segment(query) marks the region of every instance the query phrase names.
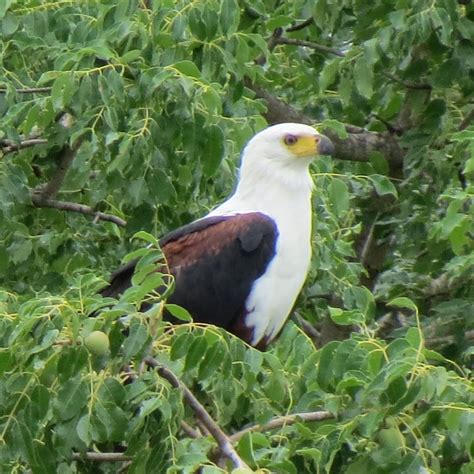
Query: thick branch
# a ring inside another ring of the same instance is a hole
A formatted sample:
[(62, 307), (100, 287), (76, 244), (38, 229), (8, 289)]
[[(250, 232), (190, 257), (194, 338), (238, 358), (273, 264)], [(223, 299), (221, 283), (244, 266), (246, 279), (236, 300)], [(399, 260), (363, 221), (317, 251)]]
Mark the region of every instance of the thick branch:
[(44, 198), (39, 190), (32, 193), (32, 202), (36, 207), (45, 208), (49, 208), (80, 213), (87, 215), (91, 215), (100, 220), (112, 222), (120, 226), (125, 227), (127, 222), (117, 216), (115, 216), (94, 210), (92, 207), (76, 203), (64, 201), (60, 201), (53, 199)]
[(61, 155), (61, 159), (56, 170), (54, 174), (48, 183), (39, 192), (42, 200), (49, 200), (55, 198), (62, 185), (68, 170), (72, 164), (77, 150), (78, 146), (71, 148), (67, 145), (63, 150)]
[(216, 423), (203, 406), (189, 389), (174, 373), (155, 359), (148, 356), (145, 360), (146, 364), (156, 369), (160, 376), (167, 380), (172, 386), (181, 390), (184, 399), (194, 412), (198, 419), (204, 424), (216, 441), (222, 454), (226, 457), (231, 460), (235, 468), (249, 468), (235, 450), (230, 439)]
[(306, 412), (293, 414), (274, 418), (264, 424), (257, 424), (244, 429), (230, 436), (229, 439), (233, 444), (238, 441), (246, 434), (252, 432), (259, 432), (268, 431), (291, 425), (300, 422), (306, 422), (321, 421), (335, 418), (333, 414), (327, 411), (317, 411), (313, 412)]
[(10, 140), (0, 140), (0, 150), (4, 155), (12, 152), (38, 145), (42, 145), (47, 143), (47, 139), (34, 138), (29, 139), (25, 139), (18, 143), (16, 143)]
[[(400, 147), (396, 138), (391, 134), (387, 132), (381, 133), (357, 130), (358, 133), (348, 133), (348, 137), (341, 139), (333, 129), (324, 129), (323, 132), (333, 141), (335, 148), (335, 157), (342, 160), (357, 161), (365, 162), (369, 161), (371, 153), (376, 151), (382, 153), (385, 158), (393, 168), (400, 168), (403, 162), (404, 152)], [(287, 122), (297, 122), (309, 124), (314, 123), (313, 119), (305, 114), (289, 105), (266, 90), (246, 79), (246, 86), (253, 90), (258, 98), (264, 99), (267, 104), (267, 112), (265, 116), (268, 122), (272, 124)]]
[(100, 462), (127, 462), (133, 460), (132, 456), (125, 455), (122, 453), (112, 453), (88, 452), (83, 454), (81, 453), (73, 453), (73, 460), (77, 461), (84, 460)]

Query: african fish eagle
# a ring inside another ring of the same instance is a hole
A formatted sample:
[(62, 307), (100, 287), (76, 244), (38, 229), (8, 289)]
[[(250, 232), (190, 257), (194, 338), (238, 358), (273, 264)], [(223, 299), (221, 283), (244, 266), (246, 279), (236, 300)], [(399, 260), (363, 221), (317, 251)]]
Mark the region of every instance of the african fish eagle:
[[(290, 312), (306, 278), (311, 258), (311, 230), (312, 216), (311, 205), (312, 181), (309, 170), (310, 161), (318, 155), (331, 155), (334, 147), (328, 137), (318, 134), (311, 126), (295, 123), (282, 123), (267, 128), (255, 135), (248, 143), (243, 151), (238, 183), (235, 191), (228, 199), (205, 216), (168, 234), (161, 239), (160, 244), (170, 271), (175, 280), (175, 289), (166, 302), (177, 304), (187, 309), (196, 321), (223, 327), (253, 346), (263, 348), (278, 335)], [(103, 296), (117, 296), (130, 287), (136, 262), (130, 262), (113, 274), (109, 285), (101, 292)]]

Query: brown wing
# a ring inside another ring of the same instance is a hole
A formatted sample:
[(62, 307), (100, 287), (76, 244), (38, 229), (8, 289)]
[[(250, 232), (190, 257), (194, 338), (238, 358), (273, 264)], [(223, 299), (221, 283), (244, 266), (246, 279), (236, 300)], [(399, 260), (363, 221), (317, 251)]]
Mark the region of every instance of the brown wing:
[[(195, 321), (213, 324), (230, 330), (249, 342), (251, 337), (245, 324), (246, 308), (245, 303), (254, 283), (264, 272), (274, 255), (278, 232), (274, 221), (267, 215), (257, 212), (228, 216), (217, 216), (202, 219), (177, 230), (164, 237), (160, 242), (171, 272), (175, 278), (175, 289), (167, 302), (177, 304), (187, 309), (192, 315)], [(114, 274), (110, 285), (101, 292), (105, 296), (117, 296), (130, 286), (134, 268), (134, 264), (130, 263)]]

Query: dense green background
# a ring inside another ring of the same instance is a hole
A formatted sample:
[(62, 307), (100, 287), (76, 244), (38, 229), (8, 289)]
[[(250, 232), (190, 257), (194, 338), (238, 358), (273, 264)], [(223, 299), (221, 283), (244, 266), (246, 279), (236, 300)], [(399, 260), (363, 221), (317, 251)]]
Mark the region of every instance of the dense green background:
[[(305, 421), (246, 434), (233, 444), (249, 467), (284, 473), (321, 472), (472, 473), (474, 449), (472, 366), (474, 333), (474, 222), (472, 201), (474, 188), (474, 7), (469, 0), (360, 1), (352, 0), (241, 1), (111, 0), (66, 1), (8, 0), (1, 2), (0, 85), (0, 472), (125, 472), (194, 472), (199, 465), (206, 474), (226, 471), (212, 436), (183, 431), (182, 420), (199, 431), (199, 424), (178, 390), (140, 362), (150, 353), (181, 378), (227, 434), (286, 414), (326, 410), (335, 417), (318, 423)], [(233, 189), (240, 150), (249, 138), (268, 123), (293, 120), (316, 124), (335, 141), (337, 157), (314, 162), (314, 259), (306, 287), (281, 338), (265, 354), (247, 347), (222, 331), (187, 324), (175, 329), (159, 322), (159, 310), (146, 318), (135, 309), (147, 286), (143, 284), (100, 318), (86, 317), (102, 303), (95, 292), (123, 256), (170, 229), (202, 216)], [(83, 213), (54, 209), (58, 201), (81, 204), (127, 221), (124, 227)], [(82, 342), (93, 329), (108, 333), (112, 349), (104, 356), (93, 355)], [(91, 452), (125, 452), (132, 464), (75, 460)], [(129, 366), (137, 379), (124, 385), (123, 366)], [(44, 193), (47, 182), (60, 185), (59, 192)], [(124, 324), (116, 319), (125, 313), (131, 316)], [(67, 171), (64, 181), (59, 176), (60, 165)]]

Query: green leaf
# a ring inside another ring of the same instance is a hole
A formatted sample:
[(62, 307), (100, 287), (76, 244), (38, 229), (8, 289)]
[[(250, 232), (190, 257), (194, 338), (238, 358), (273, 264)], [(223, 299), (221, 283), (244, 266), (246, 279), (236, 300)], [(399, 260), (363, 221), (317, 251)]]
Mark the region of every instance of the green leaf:
[(345, 127), (344, 123), (338, 121), (333, 119), (325, 119), (318, 128), (322, 130), (324, 134), (324, 130), (327, 129), (333, 130), (337, 134), (339, 138), (343, 139), (348, 137), (348, 134)]
[(209, 87), (202, 91), (201, 97), (203, 102), (209, 113), (214, 114), (220, 114), (222, 110), (221, 98), (218, 92), (212, 87)]
[(167, 303), (165, 306), (165, 308), (172, 316), (181, 321), (186, 322), (190, 322), (192, 321), (192, 317), (190, 313), (184, 308), (180, 306), (175, 304)]
[(345, 182), (337, 178), (333, 178), (329, 186), (329, 195), (330, 201), (334, 209), (335, 215), (340, 216), (347, 212), (349, 205), (349, 191), (347, 186)]
[(359, 93), (366, 98), (370, 98), (373, 94), (373, 67), (366, 60), (365, 56), (360, 56), (356, 61), (354, 67), (354, 78), (356, 87)]
[(323, 389), (327, 390), (333, 382), (333, 372), (332, 363), (335, 351), (340, 346), (340, 342), (336, 341), (332, 341), (327, 344), (321, 349), (318, 363), (317, 376), (317, 380), (319, 384)]
[[(157, 238), (153, 235), (145, 231), (137, 231), (132, 237), (132, 239), (139, 239), (144, 241), (156, 247), (160, 246), (159, 245), (159, 242)], [(142, 250), (141, 248), (140, 251)]]
[(130, 328), (130, 334), (125, 340), (123, 344), (123, 357), (125, 361), (128, 361), (138, 354), (141, 351), (145, 348), (149, 341), (149, 336), (147, 331), (144, 325), (138, 322), (133, 322)]
[[(7, 13), (4, 17), (2, 21), (2, 32), (5, 37), (12, 35), (17, 31), (19, 25), (19, 21), (17, 17), (9, 13)], [(1, 14), (0, 17), (1, 19)]]
[(224, 359), (225, 353), (225, 349), (219, 340), (211, 345), (208, 349), (199, 367), (198, 378), (199, 380), (203, 381), (212, 376), (218, 369), (222, 364)]
[(421, 343), (421, 336), (420, 332), (418, 328), (412, 327), (407, 330), (406, 336), (405, 336), (407, 341), (409, 342), (411, 346), (417, 349), (420, 347)]
[(364, 315), (358, 310), (344, 310), (340, 308), (335, 308), (329, 307), (330, 316), (333, 321), (337, 324), (344, 325), (360, 324), (364, 322)]
[(325, 91), (329, 86), (333, 84), (336, 78), (337, 73), (338, 73), (341, 61), (341, 58), (337, 58), (327, 62), (319, 76), (319, 86), (321, 91)]
[(69, 74), (61, 74), (53, 83), (51, 92), (51, 96), (53, 105), (55, 111), (62, 111), (69, 102), (74, 92), (74, 86), (72, 78)]
[(410, 299), (406, 297), (397, 297), (389, 302), (387, 306), (392, 306), (410, 309), (416, 312), (417, 311), (417, 307), (414, 302)]
[(91, 424), (90, 415), (88, 414), (84, 414), (79, 420), (77, 424), (77, 432), (78, 436), (86, 445), (90, 444), (92, 440), (91, 431)]
[(10, 7), (12, 5), (18, 1), (16, 0), (2, 0), (4, 1), (0, 2), (0, 19), (3, 18)]
[(225, 150), (224, 135), (222, 129), (215, 125), (207, 126), (203, 132), (205, 140), (201, 157), (201, 161), (205, 175), (209, 177), (213, 175), (217, 170), (223, 158)]
[(189, 77), (196, 78), (200, 78), (201, 74), (201, 73), (197, 67), (192, 61), (187, 60), (184, 60), (177, 62), (170, 66), (169, 67), (178, 71), (182, 74)]
[(139, 58), (141, 58), (143, 53), (141, 50), (129, 50), (131, 51), (127, 51), (120, 59), (121, 64), (127, 64), (132, 62)]
[(86, 380), (81, 379), (80, 375), (76, 375), (67, 381), (59, 388), (55, 402), (55, 407), (61, 420), (68, 420), (77, 415), (88, 402), (89, 392), (88, 386), (85, 381)]
[(15, 243), (10, 247), (9, 252), (12, 260), (15, 264), (23, 262), (28, 259), (33, 249), (32, 241), (28, 239), (29, 240), (23, 240)]
[(466, 162), (462, 173), (469, 174), (474, 172), (474, 157), (470, 157)]
[(434, 8), (430, 10), (430, 15), (433, 26), (433, 29), (436, 33), (441, 43), (447, 46), (451, 46), (452, 44), (451, 39), (450, 39), (453, 29), (449, 14), (447, 12), (444, 8)]
[(235, 34), (237, 30), (240, 18), (240, 8), (236, 0), (223, 0), (220, 2), (219, 21), (222, 33), (228, 38)]
[(290, 25), (294, 20), (294, 18), (290, 16), (284, 15), (277, 15), (279, 16), (270, 17), (266, 23), (266, 26), (270, 31)]
[(179, 359), (184, 356), (187, 352), (193, 338), (192, 334), (188, 332), (183, 332), (176, 337), (173, 342), (171, 348), (170, 356), (171, 360), (175, 360)]
[(370, 175), (369, 177), (372, 182), (377, 193), (380, 196), (388, 195), (389, 194), (395, 197), (399, 197), (397, 191), (394, 185), (387, 176), (379, 175)]
[(204, 336), (197, 336), (192, 342), (186, 355), (185, 366), (185, 371), (195, 368), (199, 367), (202, 360), (208, 347), (207, 340)]

